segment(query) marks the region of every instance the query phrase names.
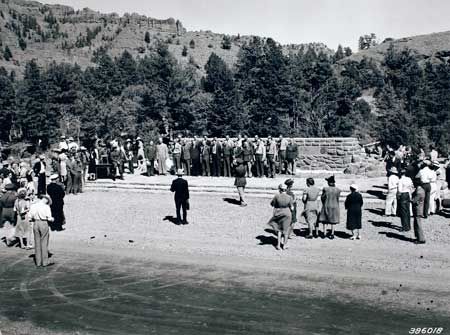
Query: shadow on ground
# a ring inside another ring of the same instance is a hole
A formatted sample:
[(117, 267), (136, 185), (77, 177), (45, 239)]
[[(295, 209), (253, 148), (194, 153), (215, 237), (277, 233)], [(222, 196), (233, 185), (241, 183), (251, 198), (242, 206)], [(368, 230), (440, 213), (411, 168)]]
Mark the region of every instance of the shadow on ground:
[(228, 203), (233, 205), (237, 205), (240, 206), (241, 204), (239, 200), (232, 198), (223, 198), (223, 202), (224, 201)]
[(397, 239), (402, 241), (414, 243), (416, 240), (396, 233), (390, 232), (379, 232), (380, 235), (384, 235), (389, 238)]

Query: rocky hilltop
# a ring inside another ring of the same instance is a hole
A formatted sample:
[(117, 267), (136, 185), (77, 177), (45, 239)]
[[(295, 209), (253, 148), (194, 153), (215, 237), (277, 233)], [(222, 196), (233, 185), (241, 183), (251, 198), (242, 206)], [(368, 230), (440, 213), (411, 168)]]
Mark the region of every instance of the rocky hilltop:
[[(250, 36), (228, 36), (207, 31), (187, 31), (179, 20), (172, 18), (161, 20), (134, 13), (121, 16), (115, 13), (105, 14), (88, 9), (78, 10), (62, 5), (46, 5), (35, 1), (15, 0), (0, 0), (0, 65), (21, 74), (27, 61), (35, 58), (43, 66), (53, 61), (60, 62), (77, 63), (83, 68), (92, 65), (92, 58), (98, 48), (105, 48), (112, 56), (116, 56), (127, 50), (136, 57), (142, 57), (151, 52), (158, 40), (169, 44), (169, 49), (180, 63), (194, 62), (201, 72), (211, 53), (214, 52), (231, 66), (235, 64), (240, 46), (251, 38)], [(283, 47), (286, 53), (296, 53), (303, 47), (312, 47), (317, 51), (332, 53), (324, 44), (316, 43), (308, 45), (288, 45)], [(10, 54), (4, 52), (6, 48), (10, 49)]]

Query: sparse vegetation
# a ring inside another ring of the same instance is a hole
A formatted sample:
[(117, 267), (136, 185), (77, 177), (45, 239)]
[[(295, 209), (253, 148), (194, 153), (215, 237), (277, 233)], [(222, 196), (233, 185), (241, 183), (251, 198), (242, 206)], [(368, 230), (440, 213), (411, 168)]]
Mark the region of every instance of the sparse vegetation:
[(182, 55), (183, 57), (187, 57), (188, 53), (188, 50), (186, 46), (183, 46)]
[(195, 49), (195, 41), (192, 39), (189, 43), (189, 47), (192, 49)]
[(4, 50), (3, 53), (3, 57), (6, 61), (10, 61), (13, 57), (12, 53), (8, 45), (6, 45)]
[(151, 40), (150, 39), (150, 33), (147, 31), (145, 34), (145, 35), (144, 39), (145, 43), (149, 44)]

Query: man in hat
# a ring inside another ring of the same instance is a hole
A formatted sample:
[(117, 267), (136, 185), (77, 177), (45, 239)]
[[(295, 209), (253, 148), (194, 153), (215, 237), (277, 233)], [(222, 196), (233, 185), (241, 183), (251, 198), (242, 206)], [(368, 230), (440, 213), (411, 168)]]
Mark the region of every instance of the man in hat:
[(39, 161), (36, 162), (33, 167), (34, 174), (38, 177), (38, 187), (37, 191), (38, 195), (42, 194), (46, 194), (46, 176), (47, 166), (46, 159), (45, 155), (41, 154), (39, 157)]
[(233, 158), (233, 154), (234, 144), (233, 142), (228, 135), (227, 135), (224, 143), (222, 149), (224, 161), (224, 176), (227, 177), (231, 177), (232, 174), (231, 169), (231, 165)]
[(152, 139), (147, 147), (146, 145), (145, 151), (145, 155), (147, 162), (147, 172), (148, 176), (153, 176), (154, 174), (155, 165), (155, 161), (157, 154), (157, 148), (153, 140)]
[(35, 253), (35, 258), (36, 266), (39, 267), (39, 266), (46, 267), (54, 264), (49, 264), (48, 259), (49, 228), (49, 223), (53, 222), (53, 218), (51, 212), (50, 206), (52, 202), (51, 198), (47, 195), (42, 195), (42, 193), (39, 197), (39, 201), (31, 206), (29, 214), (30, 221), (34, 222), (33, 231), (34, 231)]
[(54, 174), (49, 177), (51, 181), (47, 188), (47, 192), (53, 202), (50, 206), (52, 215), (54, 219), (53, 223), (50, 226), (52, 230), (60, 231), (64, 230), (63, 225), (65, 224), (64, 205), (64, 201), (65, 193), (64, 189), (62, 185), (57, 182), (59, 178), (58, 174)]
[(396, 167), (393, 167), (389, 170), (388, 175), (389, 173), (388, 182), (388, 190), (385, 203), (385, 216), (395, 216), (397, 212), (397, 194), (398, 186), (399, 182), (398, 171)]
[[(171, 187), (171, 192), (175, 192), (174, 197), (176, 209), (177, 220), (177, 224), (188, 224), (187, 217), (187, 211), (189, 208), (189, 189), (187, 180), (183, 179), (183, 175), (184, 173), (182, 169), (178, 169), (177, 174), (178, 178), (173, 181)], [(181, 220), (181, 215), (180, 210), (183, 209), (183, 220)]]

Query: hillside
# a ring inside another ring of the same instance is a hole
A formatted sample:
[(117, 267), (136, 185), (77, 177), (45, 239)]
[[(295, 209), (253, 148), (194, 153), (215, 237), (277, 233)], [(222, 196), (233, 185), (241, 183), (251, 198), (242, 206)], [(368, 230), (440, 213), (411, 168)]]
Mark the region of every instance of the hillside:
[(364, 57), (371, 58), (378, 62), (383, 60), (388, 48), (391, 44), (398, 50), (405, 48), (410, 49), (419, 61), (429, 60), (434, 63), (445, 62), (449, 60), (450, 56), (450, 31), (442, 32), (408, 37), (397, 39), (387, 39), (382, 43), (369, 49), (360, 51), (343, 60), (343, 62), (350, 60), (359, 61)]
[[(230, 36), (230, 42), (229, 49), (221, 48), (225, 35), (206, 31), (195, 32), (186, 30), (180, 21), (172, 18), (161, 20), (137, 14), (126, 14), (122, 17), (114, 13), (110, 14), (104, 14), (93, 11), (87, 8), (77, 11), (70, 7), (61, 5), (45, 5), (36, 1), (14, 0), (0, 0), (0, 50), (4, 51), (7, 46), (11, 51), (12, 57), (5, 57), (4, 52), (0, 52), (0, 65), (19, 74), (22, 73), (25, 63), (36, 58), (41, 66), (53, 61), (60, 62), (77, 63), (83, 68), (92, 64), (91, 59), (97, 49), (105, 47), (112, 56), (116, 56), (127, 50), (136, 57), (143, 57), (151, 51), (157, 41), (164, 41), (169, 45), (169, 49), (181, 64), (194, 61), (201, 72), (211, 53), (215, 52), (219, 56), (230, 66), (235, 64), (238, 52), (242, 44), (250, 39), (250, 36)], [(331, 55), (332, 51), (319, 42), (309, 45), (318, 51), (323, 51)], [(296, 52), (304, 45), (288, 45), (283, 48), (286, 53)], [(186, 57), (181, 54), (185, 45), (189, 51)]]

